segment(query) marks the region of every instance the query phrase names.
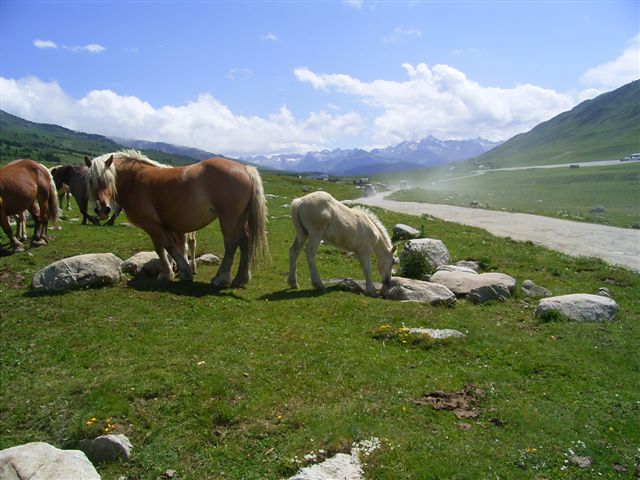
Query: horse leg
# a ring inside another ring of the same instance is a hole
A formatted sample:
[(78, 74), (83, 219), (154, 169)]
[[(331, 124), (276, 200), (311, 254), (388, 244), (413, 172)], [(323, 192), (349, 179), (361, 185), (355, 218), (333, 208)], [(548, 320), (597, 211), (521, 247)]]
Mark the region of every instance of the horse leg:
[(187, 248), (189, 255), (189, 262), (194, 276), (196, 273), (197, 267), (195, 258), (196, 250), (196, 232), (191, 232), (186, 235), (187, 244)]
[(236, 276), (231, 283), (232, 287), (242, 287), (249, 283), (251, 276), (250, 269), (249, 246), (248, 247), (249, 240), (247, 228), (242, 226), (239, 244), (240, 252), (240, 260)]
[(365, 276), (366, 288), (365, 286), (366, 294), (371, 297), (377, 297), (377, 293), (374, 285), (372, 279), (371, 269), (370, 252), (365, 253), (358, 253), (358, 257)]
[(322, 290), (326, 289), (318, 273), (316, 264), (315, 259), (316, 253), (319, 247), (322, 240), (320, 236), (316, 237), (311, 237), (310, 235), (305, 251), (310, 273), (312, 285), (318, 289)]
[(44, 221), (45, 215), (48, 214), (48, 209), (45, 201), (40, 204), (36, 201), (28, 210), (34, 221), (34, 233), (30, 244), (35, 247), (47, 245), (47, 241), (46, 230), (48, 222), (48, 215), (46, 216), (47, 222)]
[(26, 215), (24, 211), (14, 216), (16, 223), (16, 238), (22, 242), (27, 240), (26, 229)]
[(12, 248), (15, 252), (19, 252), (24, 251), (24, 247), (22, 243), (14, 236), (13, 231), (9, 222), (9, 218), (6, 214), (5, 207), (0, 196), (0, 222), (2, 229), (8, 237)]
[(289, 250), (289, 268), (288, 283), (291, 289), (299, 289), (299, 285), (297, 279), (297, 260), (301, 250), (307, 240), (307, 236), (296, 235), (296, 237), (293, 242)]
[(171, 237), (171, 244), (168, 249), (169, 254), (173, 257), (177, 265), (181, 281), (193, 281), (193, 275), (191, 267), (185, 257), (186, 235), (182, 233), (174, 233)]
[(223, 288), (230, 285), (230, 272), (234, 257), (236, 251), (240, 242), (240, 232), (235, 221), (231, 221), (221, 217), (220, 220), (220, 225), (224, 240), (224, 254), (223, 259), (217, 273), (211, 281), (212, 285), (216, 288)]

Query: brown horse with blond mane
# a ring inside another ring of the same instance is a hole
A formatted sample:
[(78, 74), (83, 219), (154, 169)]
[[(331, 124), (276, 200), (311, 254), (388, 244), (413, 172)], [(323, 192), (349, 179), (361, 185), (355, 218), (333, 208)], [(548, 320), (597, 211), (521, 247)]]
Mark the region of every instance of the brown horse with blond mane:
[(58, 218), (58, 200), (56, 188), (50, 173), (44, 166), (30, 159), (19, 159), (9, 163), (6, 167), (0, 168), (0, 223), (3, 230), (7, 235), (14, 251), (23, 251), (23, 245), (13, 233), (9, 221), (10, 215), (21, 215), (25, 210), (29, 211), (34, 221), (34, 232), (31, 243), (34, 246), (46, 245), (48, 241), (47, 230), (49, 219), (55, 222)]
[[(212, 158), (189, 166), (169, 168), (150, 159), (135, 150), (126, 150), (84, 160), (90, 168), (88, 176), (88, 195), (96, 203), (96, 213), (103, 219), (108, 216), (115, 201), (123, 208), (131, 222), (144, 230), (150, 237), (162, 263), (160, 277), (171, 281), (173, 274), (167, 253), (176, 261), (181, 280), (192, 280), (192, 271), (185, 257), (185, 242), (187, 233), (197, 231), (218, 218), (224, 241), (224, 257), (217, 273), (211, 282), (217, 289), (228, 286), (238, 287), (246, 285), (250, 279), (250, 264), (260, 255), (268, 255), (266, 232), (266, 206), (261, 177), (256, 169), (225, 158)], [(237, 276), (230, 282), (230, 272), (235, 253), (239, 246), (241, 253)]]

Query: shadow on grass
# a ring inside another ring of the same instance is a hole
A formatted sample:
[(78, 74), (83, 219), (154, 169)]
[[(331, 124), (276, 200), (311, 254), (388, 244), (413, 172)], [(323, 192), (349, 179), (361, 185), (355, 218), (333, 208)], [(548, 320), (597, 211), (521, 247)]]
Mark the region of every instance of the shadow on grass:
[(237, 295), (232, 291), (223, 289), (216, 289), (208, 282), (200, 282), (194, 281), (190, 282), (174, 281), (168, 282), (164, 281), (160, 281), (154, 278), (136, 277), (128, 281), (127, 285), (132, 288), (139, 291), (149, 291), (169, 293), (177, 295), (194, 297), (199, 298), (206, 296), (230, 297), (241, 301), (243, 298)]
[(300, 290), (286, 289), (264, 295), (258, 298), (261, 300), (276, 301), (285, 300), (291, 300), (307, 298), (313, 298), (322, 296), (332, 292), (342, 292), (349, 291), (338, 286), (332, 286), (327, 288), (324, 290), (313, 289), (307, 290)]

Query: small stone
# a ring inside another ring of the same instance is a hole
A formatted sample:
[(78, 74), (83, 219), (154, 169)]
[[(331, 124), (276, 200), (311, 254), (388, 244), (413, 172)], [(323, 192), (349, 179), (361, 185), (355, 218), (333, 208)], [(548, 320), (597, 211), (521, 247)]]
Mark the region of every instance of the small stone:
[(87, 440), (83, 440), (79, 442), (78, 448), (85, 453), (92, 463), (114, 462), (120, 460), (129, 461), (132, 445), (130, 441), (125, 435), (119, 434), (117, 435), (112, 434), (100, 436), (94, 439)]
[(602, 288), (599, 288), (596, 294), (597, 295), (603, 296), (609, 298), (613, 298), (613, 294), (612, 293), (609, 289), (605, 287), (600, 287)]
[(549, 297), (553, 293), (544, 287), (536, 285), (533, 281), (527, 279), (523, 283), (521, 289), (524, 294), (529, 297), (534, 298), (538, 298)]
[(485, 285), (472, 289), (467, 297), (468, 300), (475, 304), (478, 304), (493, 300), (504, 301), (511, 296), (509, 290), (504, 285), (497, 283), (499, 284)]
[(169, 469), (170, 470), (166, 470), (163, 474), (163, 477), (169, 479), (173, 479), (176, 475), (177, 472), (175, 470)]
[(196, 258), (196, 264), (198, 265), (202, 264), (209, 265), (217, 265), (221, 263), (220, 258), (215, 255), (209, 253), (207, 254), (203, 254)]
[(409, 328), (409, 333), (412, 334), (427, 335), (433, 339), (439, 340), (443, 339), (452, 338), (463, 338), (466, 336), (461, 332), (456, 330), (450, 329), (441, 329), (419, 328)]
[(571, 462), (580, 468), (585, 469), (590, 468), (592, 464), (592, 461), (591, 457), (585, 456), (579, 456), (575, 455), (571, 457)]

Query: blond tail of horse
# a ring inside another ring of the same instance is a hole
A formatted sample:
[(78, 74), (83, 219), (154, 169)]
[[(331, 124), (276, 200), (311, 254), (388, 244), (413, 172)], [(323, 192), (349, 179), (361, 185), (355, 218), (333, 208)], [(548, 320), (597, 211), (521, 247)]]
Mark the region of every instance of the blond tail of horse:
[(43, 166), (45, 172), (47, 172), (49, 184), (49, 196), (48, 201), (49, 219), (53, 222), (58, 222), (60, 215), (58, 199), (58, 195), (56, 186), (50, 170)]
[(245, 166), (247, 173), (252, 181), (253, 187), (252, 197), (249, 204), (248, 212), (249, 253), (252, 264), (255, 264), (258, 258), (267, 260), (269, 256), (266, 225), (267, 223), (267, 210), (265, 197), (261, 178), (259, 173), (256, 168), (249, 166)]

